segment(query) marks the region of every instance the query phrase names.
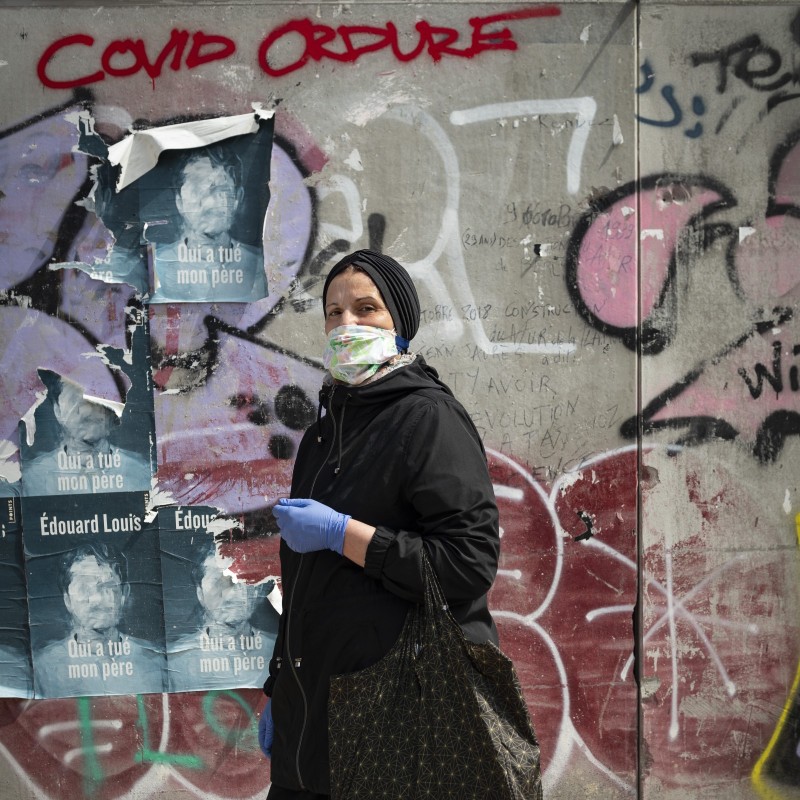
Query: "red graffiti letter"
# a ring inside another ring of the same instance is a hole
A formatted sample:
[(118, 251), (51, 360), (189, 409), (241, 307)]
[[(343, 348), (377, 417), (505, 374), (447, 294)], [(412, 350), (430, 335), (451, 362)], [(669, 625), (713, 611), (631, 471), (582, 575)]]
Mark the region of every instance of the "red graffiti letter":
[[(390, 44), (390, 32), (387, 25), (386, 29), (370, 26), (340, 26), (337, 30), (345, 45), (345, 53), (340, 55), (329, 54), (333, 57), (343, 61), (355, 61), (363, 54), (384, 49)], [(372, 36), (376, 37), (375, 41), (369, 42), (359, 45), (354, 44), (352, 40), (353, 35), (360, 36)], [(394, 32), (396, 41), (396, 29)]]
[[(190, 69), (212, 61), (225, 59), (235, 53), (236, 45), (234, 41), (224, 36), (209, 35), (197, 30), (194, 34), (191, 49), (186, 60), (186, 66)], [(202, 49), (208, 46), (218, 46), (217, 48), (204, 53)]]
[(392, 50), (396, 58), (402, 62), (409, 62), (417, 58), (424, 48), (425, 42), (420, 35), (416, 48), (407, 54), (400, 51), (397, 29), (393, 22), (387, 22), (386, 26), (387, 34), (391, 37), (390, 41)]
[[(310, 57), (309, 48), (309, 39), (313, 39), (313, 30), (309, 27), (314, 25), (307, 19), (291, 21), (273, 30), (262, 42), (259, 48), (258, 55), (259, 63), (263, 71), (272, 76), (277, 77), (285, 75), (303, 67), (308, 61)], [(281, 68), (275, 68), (269, 65), (268, 52), (273, 44), (287, 34), (292, 32), (297, 33), (304, 38), (303, 53), (295, 62)]]
[[(135, 40), (125, 39), (111, 42), (104, 51), (101, 60), (101, 65), (107, 74), (117, 77), (129, 76), (138, 72), (148, 62), (143, 41), (139, 39)], [(133, 54), (133, 61), (129, 66), (116, 67), (111, 63), (115, 55), (129, 53)]]
[(59, 50), (77, 44), (91, 47), (95, 41), (93, 37), (83, 34), (74, 34), (55, 41), (43, 53), (37, 65), (37, 75), (44, 86), (55, 89), (69, 89), (103, 80), (105, 76), (102, 70), (82, 77), (69, 80), (56, 80), (49, 77), (46, 69), (50, 62)]
[[(458, 31), (450, 28), (431, 26), (428, 22), (423, 20), (415, 26), (419, 32), (423, 40), (427, 40), (428, 46), (428, 51), (432, 59), (436, 62), (440, 61), (443, 54), (465, 57), (470, 55), (468, 51), (449, 46), (457, 41), (459, 37)], [(442, 37), (437, 41), (438, 34)]]
[[(128, 39), (112, 42), (103, 53), (102, 64), (108, 74), (116, 76), (126, 76), (134, 74), (144, 67), (148, 75), (153, 81), (160, 76), (164, 64), (169, 54), (174, 52), (169, 67), (174, 71), (180, 69), (182, 55), (189, 38), (188, 31), (173, 29), (169, 40), (159, 54), (155, 62), (151, 63), (148, 57), (144, 42), (140, 39), (132, 40)], [(123, 54), (131, 51), (134, 57), (133, 63), (126, 67), (113, 67), (112, 58), (118, 54)]]
[(180, 68), (182, 55), (189, 38), (189, 33), (183, 30), (173, 29), (168, 42), (162, 50), (154, 64), (151, 66), (146, 57), (144, 65), (149, 76), (153, 82), (156, 77), (160, 76), (164, 63), (171, 50), (175, 51), (169, 66), (172, 71), (178, 71)]
[(321, 61), (325, 57), (329, 57), (335, 60), (349, 60), (341, 54), (334, 51), (327, 50), (325, 47), (326, 44), (336, 39), (337, 34), (335, 30), (329, 26), (315, 24), (309, 20), (306, 20), (310, 27), (311, 36), (306, 36), (307, 42), (311, 45), (309, 53), (312, 58), (317, 61)]

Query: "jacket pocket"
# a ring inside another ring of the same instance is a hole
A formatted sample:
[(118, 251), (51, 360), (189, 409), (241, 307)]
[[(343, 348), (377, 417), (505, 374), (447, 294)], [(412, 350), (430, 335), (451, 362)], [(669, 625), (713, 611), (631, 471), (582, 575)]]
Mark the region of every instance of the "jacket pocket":
[(386, 654), (399, 636), (409, 607), (407, 602), (388, 594), (378, 594), (344, 598), (336, 601), (309, 605), (303, 609), (302, 626), (302, 664), (315, 672), (324, 680), (331, 674), (355, 671), (370, 666)]

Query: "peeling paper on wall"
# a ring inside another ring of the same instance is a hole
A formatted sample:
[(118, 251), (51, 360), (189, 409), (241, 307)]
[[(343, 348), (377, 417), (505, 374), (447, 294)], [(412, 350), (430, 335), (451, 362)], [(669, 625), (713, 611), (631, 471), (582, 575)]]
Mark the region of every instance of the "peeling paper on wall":
[(152, 395), (149, 390), (149, 346), (146, 328), (140, 311), (129, 309), (131, 319), (139, 321), (131, 327), (131, 344), (129, 350), (100, 344), (96, 352), (86, 357), (100, 359), (110, 372), (116, 374), (125, 398), (93, 395), (82, 386), (51, 369), (39, 368), (37, 372), (42, 388), (36, 395), (35, 401), (19, 422), (21, 489), (23, 496), (48, 496), (60, 498), (66, 495), (123, 492), (150, 492), (154, 466), (154, 423)]
[(176, 500), (171, 493), (162, 489), (154, 476), (151, 486), (151, 489), (148, 495), (145, 510), (145, 522), (150, 523), (155, 521), (161, 508), (176, 505)]
[(151, 438), (146, 428), (152, 421), (147, 418), (128, 419), (126, 424), (121, 423), (126, 404), (107, 398), (95, 397), (85, 393), (82, 387), (49, 370), (39, 370), (40, 379), (46, 388), (20, 423), (20, 464), (23, 496), (50, 497), (59, 498), (68, 495), (122, 492), (149, 492), (151, 485)]
[(738, 239), (739, 245), (752, 235), (756, 233), (756, 229), (752, 227), (747, 226), (743, 226), (738, 228)]
[(561, 477), (559, 484), (559, 491), (563, 497), (565, 496), (571, 487), (572, 487), (585, 477), (582, 469), (569, 472), (565, 472)]
[(275, 111), (265, 110), (258, 104), (254, 104), (254, 112), (240, 115), (198, 120), (192, 122), (180, 123), (134, 132), (120, 142), (108, 148), (108, 157), (110, 164), (121, 167), (116, 189), (120, 191), (156, 166), (160, 154), (165, 150), (184, 150), (207, 146), (232, 137), (256, 133), (259, 129), (259, 120), (271, 120)]
[(612, 142), (613, 146), (618, 146), (623, 144), (624, 140), (619, 121), (618, 117), (615, 113), (613, 116), (613, 123)]
[(345, 164), (355, 171), (361, 172), (364, 169), (360, 154), (358, 150), (354, 149), (344, 161)]
[(91, 167), (92, 189), (79, 203), (96, 216), (107, 230), (106, 256), (91, 264), (75, 261), (51, 265), (50, 269), (79, 269), (97, 281), (128, 284), (150, 302), (251, 302), (268, 296), (263, 241), (269, 189), (274, 113), (254, 103), (252, 113), (196, 120), (138, 130), (109, 146), (96, 131), (94, 119), (87, 110), (70, 113), (67, 118), (79, 131), (77, 150), (93, 157), (100, 162)]
[(18, 490), (15, 486), (19, 481), (21, 477), (19, 465), (14, 459), (18, 451), (18, 447), (11, 441), (4, 439), (0, 439), (0, 498), (15, 496), (18, 494)]

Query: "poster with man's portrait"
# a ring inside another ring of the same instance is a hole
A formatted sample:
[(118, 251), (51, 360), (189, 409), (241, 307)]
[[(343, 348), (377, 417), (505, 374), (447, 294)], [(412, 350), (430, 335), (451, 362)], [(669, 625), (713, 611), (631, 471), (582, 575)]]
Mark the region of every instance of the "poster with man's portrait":
[(187, 121), (137, 131), (106, 149), (96, 135), (89, 134), (87, 121), (81, 120), (81, 147), (88, 152), (101, 151), (93, 198), (94, 210), (116, 240), (105, 263), (97, 267), (107, 271), (109, 282), (123, 281), (136, 287), (152, 303), (201, 302), (249, 302), (264, 299), (268, 293), (263, 242), (265, 218), (270, 197), (269, 182), (275, 114), (258, 109), (250, 114)]
[(24, 540), (29, 604), (30, 631), (35, 697), (60, 697), (163, 692), (165, 683), (165, 654), (160, 564), (157, 525), (146, 522), (143, 494), (101, 494), (88, 498), (80, 494), (61, 497), (22, 497), (25, 532)]
[(142, 323), (133, 327), (130, 349), (106, 347), (103, 353), (109, 365), (127, 385), (124, 396), (102, 397), (89, 395), (83, 387), (51, 370), (41, 368), (37, 371), (42, 388), (38, 402), (19, 424), (21, 486), (17, 487), (23, 496), (44, 496), (91, 495), (150, 491), (155, 459), (154, 417), (146, 326)]
[(123, 403), (85, 395), (82, 387), (47, 370), (40, 370), (39, 375), (46, 388), (46, 396), (35, 410), (33, 422), (22, 423), (20, 456), (23, 496), (40, 496), (92, 495), (113, 492), (148, 492), (151, 487), (150, 440), (147, 417), (131, 421), (145, 423), (145, 429), (132, 436), (121, 424)]
[(174, 692), (198, 690), (261, 687), (265, 680), (277, 633), (279, 615), (266, 598), (274, 584), (256, 586), (235, 578), (228, 569), (231, 560), (220, 556), (217, 546), (219, 540), (234, 533), (225, 529), (227, 522), (217, 519), (216, 509), (194, 506), (178, 506), (159, 509), (165, 623), (167, 643), (168, 690)]

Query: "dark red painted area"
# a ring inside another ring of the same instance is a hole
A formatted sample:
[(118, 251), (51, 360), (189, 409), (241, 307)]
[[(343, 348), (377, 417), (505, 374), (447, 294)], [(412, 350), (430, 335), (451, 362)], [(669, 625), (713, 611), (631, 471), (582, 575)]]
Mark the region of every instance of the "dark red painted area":
[[(96, 800), (149, 794), (148, 787), (154, 790), (165, 785), (182, 786), (223, 797), (250, 797), (263, 791), (269, 782), (269, 766), (258, 748), (256, 725), (264, 698), (259, 690), (230, 691), (41, 701), (0, 700), (0, 742), (17, 765), (49, 798), (90, 797)], [(173, 776), (168, 780), (165, 769)]]

